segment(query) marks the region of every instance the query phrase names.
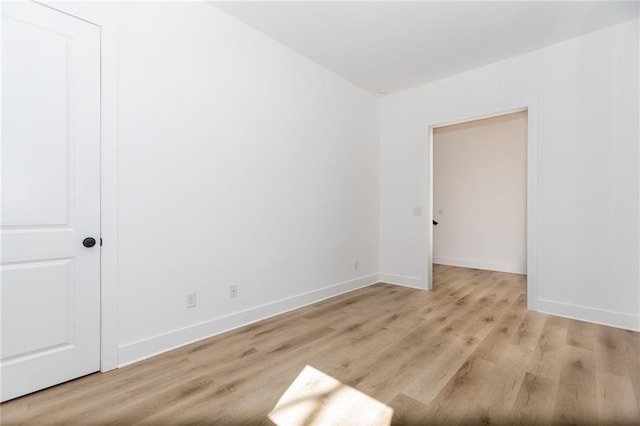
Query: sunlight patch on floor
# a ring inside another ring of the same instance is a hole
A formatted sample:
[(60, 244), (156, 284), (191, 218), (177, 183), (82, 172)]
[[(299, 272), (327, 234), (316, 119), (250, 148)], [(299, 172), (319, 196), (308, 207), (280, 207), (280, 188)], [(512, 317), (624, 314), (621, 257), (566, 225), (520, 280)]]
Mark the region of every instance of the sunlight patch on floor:
[(312, 367), (307, 365), (300, 373), (285, 392), (269, 415), (269, 419), (279, 426), (292, 425), (346, 425), (350, 424), (365, 425), (390, 425), (394, 409), (359, 391)]

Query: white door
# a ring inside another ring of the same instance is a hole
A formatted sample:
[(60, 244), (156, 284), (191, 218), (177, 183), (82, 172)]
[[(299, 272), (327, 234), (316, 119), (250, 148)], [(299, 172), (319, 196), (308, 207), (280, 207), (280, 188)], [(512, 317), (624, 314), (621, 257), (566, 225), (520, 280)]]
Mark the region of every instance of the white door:
[[(0, 399), (4, 401), (99, 370), (100, 360), (100, 101), (100, 31), (96, 26), (35, 3), (2, 3), (2, 74), (1, 209), (0, 296), (1, 300)], [(84, 238), (95, 238), (95, 247), (84, 247)]]

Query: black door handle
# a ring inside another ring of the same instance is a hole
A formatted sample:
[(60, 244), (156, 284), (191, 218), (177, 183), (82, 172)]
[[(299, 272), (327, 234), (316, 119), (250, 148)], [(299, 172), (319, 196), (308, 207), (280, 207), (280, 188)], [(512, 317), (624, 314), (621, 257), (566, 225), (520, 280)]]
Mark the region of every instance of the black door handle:
[(434, 219), (432, 222), (433, 222), (433, 225), (438, 225), (438, 221), (437, 223)]
[(92, 247), (96, 244), (96, 240), (95, 239), (91, 237), (87, 237), (82, 241), (83, 246), (88, 248)]

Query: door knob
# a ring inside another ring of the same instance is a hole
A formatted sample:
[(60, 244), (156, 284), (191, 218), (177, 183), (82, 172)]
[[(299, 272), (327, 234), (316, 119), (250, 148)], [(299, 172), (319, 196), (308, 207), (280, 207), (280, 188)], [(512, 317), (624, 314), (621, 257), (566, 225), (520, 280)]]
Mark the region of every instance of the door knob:
[(91, 237), (88, 237), (83, 240), (83, 246), (88, 247), (88, 248), (92, 247), (96, 244), (96, 240), (95, 239)]

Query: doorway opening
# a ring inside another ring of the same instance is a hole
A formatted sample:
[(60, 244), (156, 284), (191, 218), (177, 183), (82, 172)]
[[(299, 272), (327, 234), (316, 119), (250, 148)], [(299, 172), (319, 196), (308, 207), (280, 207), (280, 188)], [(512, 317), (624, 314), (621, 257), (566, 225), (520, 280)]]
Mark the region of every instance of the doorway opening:
[(427, 289), (434, 287), (434, 264), (527, 275), (527, 306), (532, 309), (537, 298), (536, 255), (537, 164), (535, 123), (537, 118), (533, 102), (524, 102), (518, 107), (471, 115), (464, 118), (445, 120), (429, 126), (429, 210), (428, 258)]

